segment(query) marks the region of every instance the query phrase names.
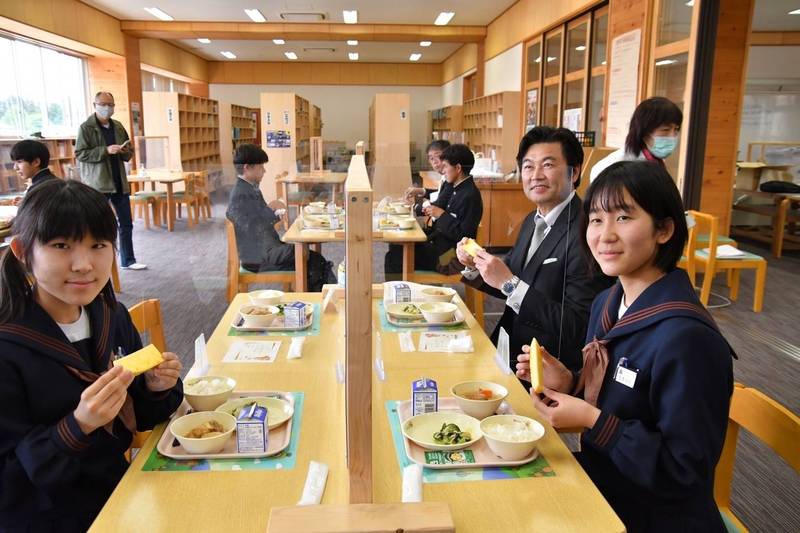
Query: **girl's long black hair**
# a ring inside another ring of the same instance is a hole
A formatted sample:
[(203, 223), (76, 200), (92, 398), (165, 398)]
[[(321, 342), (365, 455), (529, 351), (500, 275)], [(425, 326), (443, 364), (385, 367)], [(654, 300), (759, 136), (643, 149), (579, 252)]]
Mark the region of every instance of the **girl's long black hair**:
[[(19, 242), (24, 258), (24, 263), (16, 258), (8, 246), (0, 258), (0, 324), (22, 317), (31, 302), (33, 287), (32, 266), (32, 253), (35, 242), (43, 244), (57, 238), (81, 240), (88, 235), (98, 240), (111, 242), (116, 250), (117, 230), (117, 221), (109, 202), (103, 194), (80, 182), (57, 179), (48, 179), (31, 188), (20, 205), (11, 229), (11, 237)], [(101, 293), (112, 306), (116, 301), (110, 279)]]

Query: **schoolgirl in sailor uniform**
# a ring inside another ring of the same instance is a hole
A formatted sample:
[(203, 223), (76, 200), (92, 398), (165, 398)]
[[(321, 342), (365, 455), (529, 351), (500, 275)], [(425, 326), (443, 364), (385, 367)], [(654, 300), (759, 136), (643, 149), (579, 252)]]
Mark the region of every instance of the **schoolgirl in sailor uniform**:
[(134, 352), (143, 346), (126, 308), (116, 300), (109, 281), (117, 233), (116, 219), (104, 195), (76, 181), (47, 180), (27, 194), (13, 223), (11, 245), (0, 259), (0, 468), (0, 532), (86, 531), (128, 467), (124, 455), (135, 431), (150, 429), (170, 416), (183, 399), (179, 361), (174, 353), (165, 353), (162, 365), (137, 377), (112, 364), (115, 355)]
[[(619, 277), (616, 284), (596, 297), (592, 307), (582, 372), (573, 374), (546, 353), (543, 358), (545, 377), (544, 399), (532, 394), (535, 407), (555, 427), (584, 427), (578, 460), (630, 531), (725, 531), (713, 497), (714, 472), (724, 443), (733, 384), (731, 348), (699, 300), (685, 272), (675, 268), (688, 236), (682, 203), (674, 183), (662, 167), (642, 162), (621, 162), (608, 167), (589, 188), (584, 205), (586, 244), (605, 275)], [(529, 357), (525, 353), (517, 375), (529, 376)]]

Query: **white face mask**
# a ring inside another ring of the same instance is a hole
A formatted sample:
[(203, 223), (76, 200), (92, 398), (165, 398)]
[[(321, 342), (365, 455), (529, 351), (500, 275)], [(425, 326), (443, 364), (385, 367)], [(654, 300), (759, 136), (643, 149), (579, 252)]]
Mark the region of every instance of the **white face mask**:
[(107, 105), (95, 104), (95, 108), (98, 115), (103, 118), (106, 119), (110, 118), (114, 112), (114, 108)]

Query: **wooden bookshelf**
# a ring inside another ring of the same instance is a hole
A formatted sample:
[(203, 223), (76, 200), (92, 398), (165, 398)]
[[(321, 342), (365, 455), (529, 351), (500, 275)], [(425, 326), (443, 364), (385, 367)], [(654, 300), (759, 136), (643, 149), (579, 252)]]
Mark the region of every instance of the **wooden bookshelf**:
[(431, 119), (431, 126), (432, 138), (445, 139), (449, 139), (452, 133), (463, 131), (463, 106), (459, 105), (452, 105), (436, 109), (430, 111)]
[(463, 126), (465, 134), (465, 142), (474, 152), (482, 152), (485, 157), (490, 157), (493, 148), (502, 172), (511, 172), (516, 166), (516, 154), (520, 138), (518, 134), (521, 130), (520, 93), (509, 91), (476, 98), (465, 102), (463, 108)]
[(143, 108), (145, 116), (145, 135), (150, 136), (165, 136), (169, 138), (170, 170), (188, 171), (209, 170), (209, 184), (213, 184), (221, 178), (220, 136), (219, 103), (215, 100), (172, 92), (143, 92)]
[(377, 93), (373, 99), (369, 112), (369, 151), (368, 166), (371, 170), (372, 186), (376, 200), (386, 196), (399, 197), (411, 183), (410, 154), (410, 95), (406, 93)]
[(236, 176), (233, 164), (233, 154), (238, 146), (245, 143), (258, 144), (258, 135), (257, 131), (259, 110), (221, 101), (219, 101), (219, 139), (221, 151), (220, 156), (223, 176), (222, 183), (227, 184), (233, 184)]
[[(74, 151), (75, 137), (65, 137), (62, 138), (33, 139), (46, 145), (50, 153), (49, 167), (52, 173), (62, 178), (69, 177), (69, 167), (76, 167), (76, 163)], [(11, 159), (10, 154), (12, 147), (22, 139), (0, 139), (0, 194), (4, 194), (24, 191), (27, 186), (14, 169), (14, 163)]]
[(274, 196), (276, 175), (287, 171), (293, 177), (300, 171), (307, 171), (310, 166), (310, 138), (312, 134), (312, 115), (319, 115), (318, 128), (321, 129), (321, 111), (317, 114), (313, 105), (306, 99), (294, 93), (261, 93), (260, 101), (261, 123), (261, 144), (270, 159), (266, 166), (266, 172), (261, 184), (262, 189), (269, 198)]
[(323, 124), (321, 114), (321, 110), (318, 106), (312, 105), (311, 124), (311, 137), (321, 137)]

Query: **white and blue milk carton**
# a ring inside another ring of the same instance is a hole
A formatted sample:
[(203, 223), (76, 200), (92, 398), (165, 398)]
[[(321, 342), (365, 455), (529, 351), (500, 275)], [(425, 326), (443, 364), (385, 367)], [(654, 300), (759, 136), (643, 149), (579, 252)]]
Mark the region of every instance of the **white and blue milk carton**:
[(429, 413), (438, 411), (438, 388), (435, 380), (428, 378), (421, 378), (412, 382), (412, 414), (415, 416), (419, 414)]
[(397, 283), (393, 285), (393, 294), (395, 303), (404, 303), (411, 302), (412, 298), (411, 289), (409, 285), (405, 283)]
[(302, 302), (292, 302), (284, 306), (284, 324), (287, 329), (296, 328), (302, 328), (306, 326), (306, 311), (305, 313), (306, 304)]
[(268, 411), (266, 407), (254, 403), (243, 407), (237, 418), (237, 426), (236, 430), (237, 438), (237, 447), (238, 453), (265, 453), (268, 445)]

